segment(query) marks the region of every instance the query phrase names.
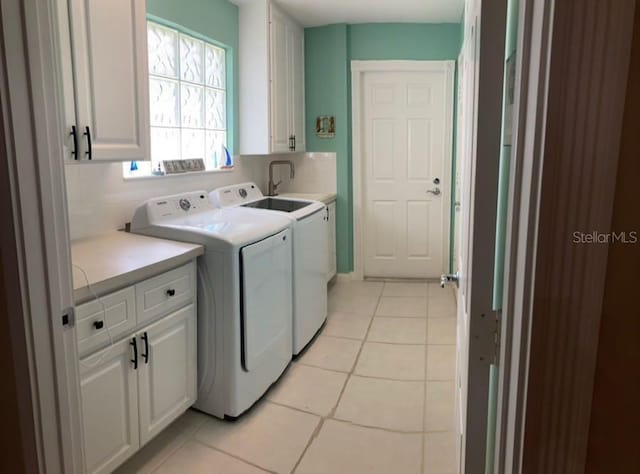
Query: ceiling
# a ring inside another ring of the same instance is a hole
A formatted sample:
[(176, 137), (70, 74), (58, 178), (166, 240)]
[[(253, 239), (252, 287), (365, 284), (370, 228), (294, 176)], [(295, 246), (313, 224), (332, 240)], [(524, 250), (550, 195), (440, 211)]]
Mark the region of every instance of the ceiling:
[[(398, 22), (431, 23), (460, 22), (462, 15), (464, 0), (277, 0), (277, 2), (287, 13), (293, 17), (305, 27), (341, 23), (391, 23)], [(230, 0), (239, 5), (248, 3), (256, 0)]]

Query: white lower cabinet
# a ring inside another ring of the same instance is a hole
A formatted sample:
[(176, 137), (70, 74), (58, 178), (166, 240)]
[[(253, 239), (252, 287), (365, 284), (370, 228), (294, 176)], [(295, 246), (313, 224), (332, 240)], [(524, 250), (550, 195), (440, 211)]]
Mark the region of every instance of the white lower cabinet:
[(328, 237), (327, 241), (328, 249), (328, 258), (327, 281), (331, 280), (337, 274), (337, 262), (336, 239), (336, 202), (333, 201), (327, 205), (327, 227)]
[(138, 394), (138, 375), (131, 362), (134, 353), (131, 338), (119, 342), (114, 345), (80, 361), (80, 374), (83, 428), (86, 473), (110, 472), (136, 451), (139, 447)]
[(141, 445), (146, 443), (194, 403), (197, 389), (196, 374), (196, 315), (194, 306), (190, 305), (150, 326), (140, 335), (141, 347), (141, 361), (138, 377), (140, 429), (140, 439)]
[[(197, 321), (195, 287), (195, 262), (162, 275), (172, 285), (176, 273), (187, 275), (194, 287), (187, 286), (182, 292), (190, 296), (178, 310), (167, 303), (165, 311), (149, 322), (134, 310), (128, 317), (134, 322), (130, 333), (118, 335), (123, 339), (80, 359), (80, 373), (85, 469), (87, 473), (110, 473), (184, 412), (195, 402), (197, 394)], [(144, 295), (144, 289), (158, 282), (156, 277), (136, 285), (136, 296)], [(119, 301), (128, 290), (121, 291), (101, 297), (102, 301)], [(95, 302), (88, 302), (76, 309), (79, 314), (89, 313)], [(98, 320), (109, 321), (109, 307), (105, 307), (108, 315)]]

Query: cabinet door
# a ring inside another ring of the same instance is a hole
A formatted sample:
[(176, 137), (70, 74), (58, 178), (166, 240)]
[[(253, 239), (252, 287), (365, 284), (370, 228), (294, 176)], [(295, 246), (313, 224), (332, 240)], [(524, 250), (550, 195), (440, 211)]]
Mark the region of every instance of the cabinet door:
[(149, 102), (146, 17), (146, 2), (142, 0), (69, 0), (69, 5), (77, 131), (79, 148), (78, 159), (87, 159), (90, 145), (92, 160), (108, 161), (149, 160)]
[(271, 5), (270, 22), (270, 92), (270, 108), (271, 122), (270, 130), (271, 152), (284, 152), (289, 151), (289, 136), (291, 132), (289, 126), (289, 99), (290, 95), (289, 78), (289, 69), (288, 60), (290, 56), (289, 52), (288, 29), (288, 20), (275, 6)]
[(137, 381), (137, 374), (132, 365), (133, 348), (130, 344), (131, 339), (126, 339), (80, 361), (80, 377), (85, 465), (87, 473), (109, 473), (136, 451), (139, 447)]
[(328, 266), (327, 281), (334, 277), (337, 271), (336, 239), (336, 206), (335, 201), (327, 205), (328, 213), (328, 221), (327, 225), (328, 233), (328, 237), (327, 241), (328, 245)]
[(197, 348), (196, 337), (196, 314), (195, 305), (191, 304), (138, 332), (138, 342), (140, 350), (139, 383), (140, 441), (142, 446), (190, 407), (195, 402), (197, 386), (196, 373)]
[(302, 152), (306, 150), (305, 129), (305, 94), (304, 90), (305, 86), (304, 71), (304, 34), (303, 29), (291, 21), (288, 28), (289, 52), (289, 58), (288, 62), (290, 83), (291, 83), (289, 100), (290, 128), (291, 132), (295, 137), (295, 151)]

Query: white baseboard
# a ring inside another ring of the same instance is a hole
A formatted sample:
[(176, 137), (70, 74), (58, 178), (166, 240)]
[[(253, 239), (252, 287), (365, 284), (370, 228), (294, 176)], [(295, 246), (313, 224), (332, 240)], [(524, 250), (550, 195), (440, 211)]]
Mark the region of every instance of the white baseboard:
[(355, 276), (353, 272), (349, 272), (351, 273), (337, 273), (335, 279), (336, 282), (347, 282), (351, 281), (358, 280)]

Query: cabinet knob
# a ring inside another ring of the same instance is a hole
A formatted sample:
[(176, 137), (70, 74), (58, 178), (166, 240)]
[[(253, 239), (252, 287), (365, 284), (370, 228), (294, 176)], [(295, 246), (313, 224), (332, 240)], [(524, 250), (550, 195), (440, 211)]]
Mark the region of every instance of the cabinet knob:
[(174, 289), (168, 289), (166, 292), (166, 293), (168, 297), (172, 297), (175, 296), (176, 292), (176, 290)]
[(99, 330), (103, 328), (104, 326), (104, 321), (102, 320), (98, 320), (94, 322), (93, 325), (96, 330)]

